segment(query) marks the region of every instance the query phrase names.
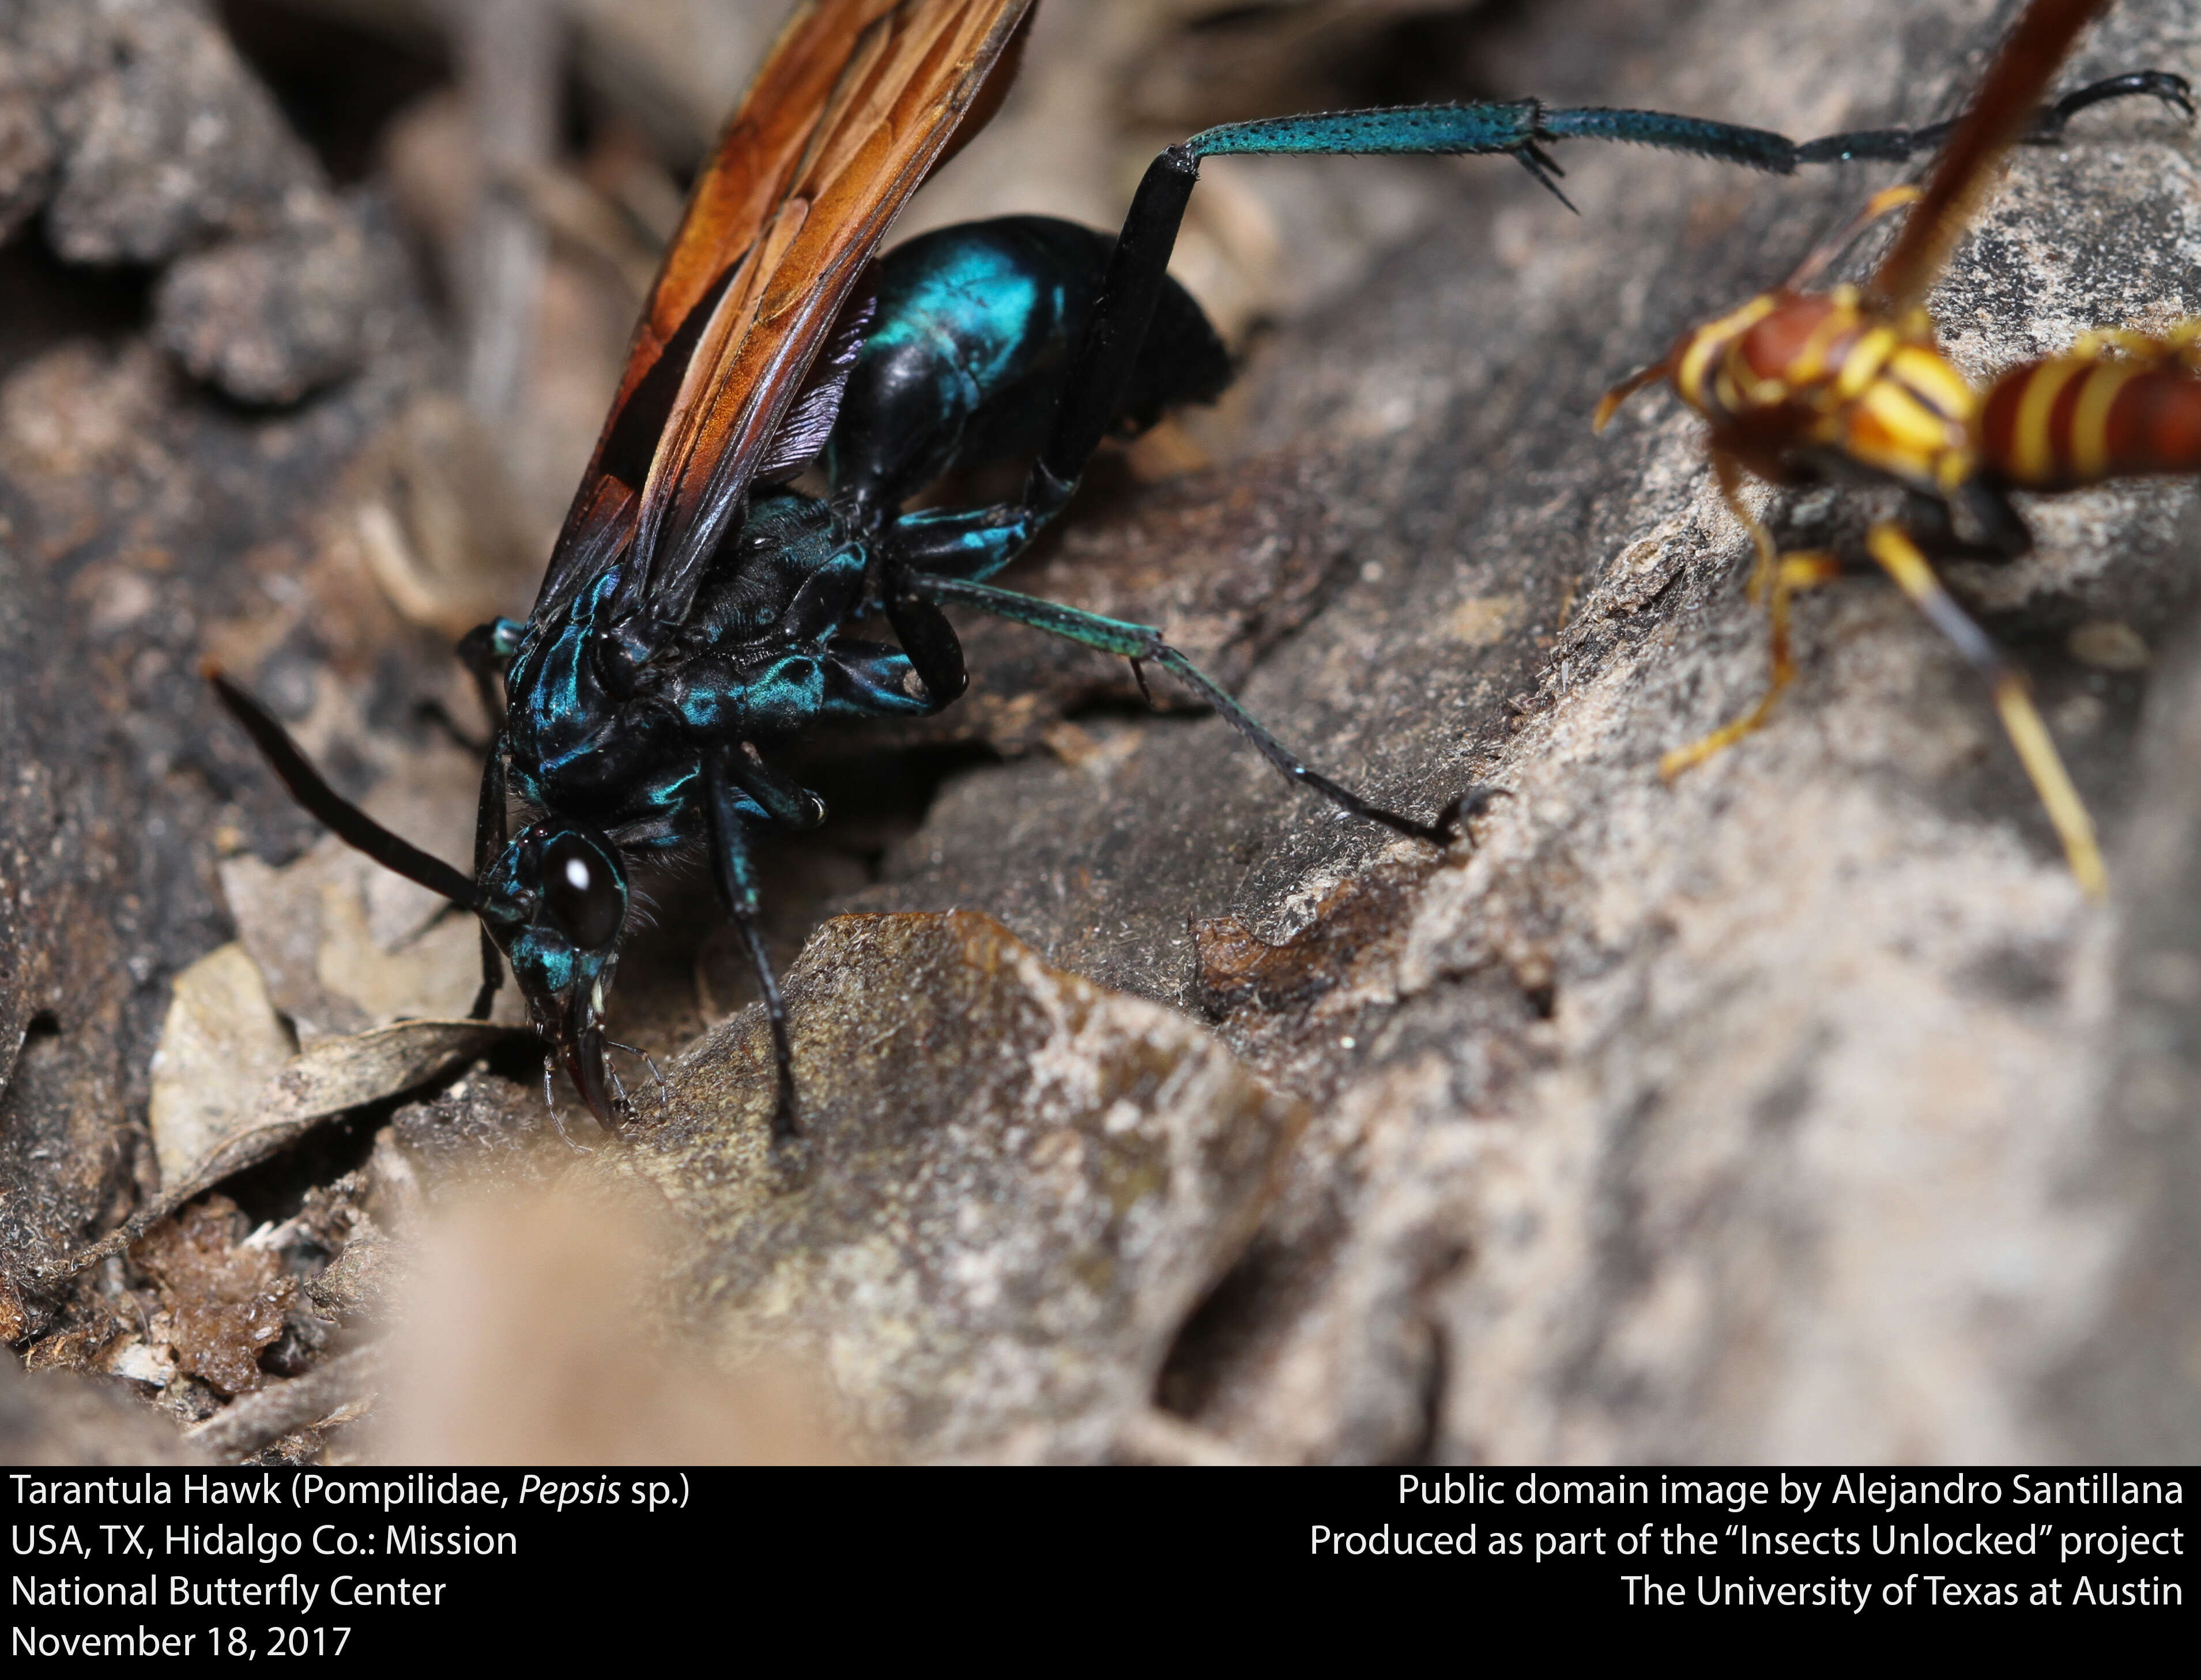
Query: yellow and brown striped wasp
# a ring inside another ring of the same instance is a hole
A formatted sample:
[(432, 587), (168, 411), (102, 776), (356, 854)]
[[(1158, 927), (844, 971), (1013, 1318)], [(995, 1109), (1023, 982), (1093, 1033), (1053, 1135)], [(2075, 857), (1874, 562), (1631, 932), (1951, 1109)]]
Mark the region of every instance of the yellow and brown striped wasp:
[[(1922, 187), (1899, 186), (1877, 194), (1856, 221), (1814, 250), (1781, 286), (1682, 335), (1664, 358), (1610, 390), (1595, 412), (1599, 430), (1632, 393), (1663, 378), (1710, 424), (1709, 449), (1726, 502), (1752, 534), (1758, 555), (1749, 594), (1768, 608), (1772, 671), (1767, 692), (1748, 713), (1661, 760), (1669, 779), (1758, 729), (1797, 672), (1789, 637), (1792, 596), (1842, 572), (1840, 557), (1825, 550), (1783, 552), (1739, 498), (1746, 473), (1780, 485), (1841, 477), (1893, 483), (1910, 492), (1905, 519), (1875, 522), (1866, 538), (1871, 556), (1989, 682), (2005, 729), (2060, 836), (2075, 878), (2091, 896), (2107, 884), (2093, 827), (2018, 672), (1947, 591), (1924, 551), (2010, 558), (2029, 550), (2033, 537), (2009, 498), (2012, 490), (2063, 491), (2126, 476), (2201, 472), (2201, 320), (2188, 321), (2161, 338), (2120, 331), (2089, 333), (2063, 354), (2008, 368), (1982, 394), (1942, 354), (1922, 299), (2081, 31), (2107, 7), (2107, 0), (2032, 0), (1999, 52)], [(1907, 219), (1867, 284), (1817, 294), (1804, 290), (1873, 219), (1907, 205)], [(2085, 90), (2151, 93), (2192, 118), (2192, 91), (2182, 78), (2152, 71)]]

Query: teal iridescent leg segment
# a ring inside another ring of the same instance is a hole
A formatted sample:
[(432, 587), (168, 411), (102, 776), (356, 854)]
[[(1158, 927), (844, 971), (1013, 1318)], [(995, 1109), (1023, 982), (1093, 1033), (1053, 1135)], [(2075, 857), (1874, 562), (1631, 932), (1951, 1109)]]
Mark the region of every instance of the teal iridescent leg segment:
[[(1529, 99), (1308, 115), (1226, 125), (1194, 136), (1182, 148), (1194, 159), (1235, 154), (1512, 155), (1547, 189), (1558, 193), (1552, 177), (1563, 173), (1543, 148), (1546, 143), (1582, 138), (1645, 145), (1786, 175), (1802, 165), (1860, 161), (1899, 162), (1939, 147), (1954, 123), (1847, 132), (1799, 144), (1771, 131), (1664, 112), (1607, 108), (1551, 109)], [(2071, 115), (2102, 101), (2139, 96), (2155, 97), (2190, 119), (2195, 114), (2188, 83), (2175, 74), (2150, 70), (2110, 78), (2063, 96), (2037, 112), (2022, 138), (2044, 144), (2060, 138)]]
[[(1594, 139), (1652, 146), (1786, 175), (1803, 164), (1905, 159), (1938, 144), (1947, 126), (1852, 132), (1799, 144), (1770, 131), (1659, 112), (1599, 108), (1549, 109), (1534, 99), (1308, 115), (1222, 126), (1165, 150), (1147, 169), (1123, 227), (1050, 439), (1025, 488), (1024, 504), (1042, 522), (1061, 506), (1119, 409), (1200, 163), (1206, 157), (1237, 155), (1510, 155), (1564, 203), (1556, 179), (1563, 173), (1546, 145), (1565, 139)], [(2181, 77), (2151, 70), (2110, 79), (2059, 98), (2036, 116), (2027, 138), (2053, 140), (2073, 113), (2103, 100), (2146, 95), (2191, 116), (2191, 89)]]
[(1568, 203), (1555, 180), (1564, 173), (1544, 148), (1545, 143), (1578, 138), (1621, 141), (1676, 150), (1773, 173), (1791, 173), (1799, 162), (1799, 147), (1786, 137), (1770, 131), (1659, 112), (1598, 108), (1548, 109), (1537, 100), (1463, 103), (1300, 115), (1227, 125), (1193, 136), (1180, 149), (1193, 161), (1228, 155), (1512, 155), (1546, 190)]
[(1459, 837), (1459, 803), (1445, 810), (1435, 823), (1423, 823), (1367, 802), (1306, 766), (1231, 696), (1151, 626), (1116, 620), (992, 586), (926, 574), (914, 574), (908, 580), (913, 590), (933, 601), (967, 605), (1057, 637), (1129, 660), (1143, 683), (1142, 665), (1152, 664), (1166, 670), (1219, 714), (1285, 777), (1320, 794), (1341, 810), (1441, 848)]

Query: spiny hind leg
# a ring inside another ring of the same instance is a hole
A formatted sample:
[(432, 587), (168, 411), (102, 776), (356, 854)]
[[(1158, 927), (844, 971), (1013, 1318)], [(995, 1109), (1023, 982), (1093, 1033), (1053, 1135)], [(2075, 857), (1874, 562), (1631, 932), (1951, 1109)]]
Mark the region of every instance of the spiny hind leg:
[(2030, 697), (2024, 678), (1949, 594), (1917, 546), (1899, 526), (1878, 523), (1868, 533), (1868, 545), (1873, 555), (1912, 602), (1988, 682), (2003, 725), (2062, 842), (2074, 876), (2088, 897), (2104, 897), (2108, 881), (2091, 819)]
[(1453, 801), (1429, 824), (1371, 803), (1305, 764), (1231, 696), (1151, 626), (1115, 620), (989, 585), (914, 573), (910, 585), (934, 601), (958, 602), (1129, 661), (1142, 690), (1146, 684), (1142, 665), (1150, 663), (1168, 671), (1217, 712), (1284, 776), (1349, 814), (1443, 849), (1462, 835), (1462, 819), (1482, 809), (1491, 790), (1473, 790)]
[(1751, 602), (1764, 604), (1769, 622), (1770, 678), (1768, 690), (1750, 711), (1695, 742), (1666, 753), (1660, 761), (1660, 774), (1670, 781), (1686, 770), (1713, 756), (1762, 726), (1781, 692), (1793, 682), (1796, 673), (1791, 638), (1791, 604), (1793, 595), (1840, 575), (1840, 563), (1831, 553), (1814, 550), (1780, 554), (1770, 532), (1740, 499), (1742, 469), (1732, 457), (1717, 451), (1713, 458), (1723, 497), (1730, 512), (1751, 535), (1757, 555), (1746, 591)]

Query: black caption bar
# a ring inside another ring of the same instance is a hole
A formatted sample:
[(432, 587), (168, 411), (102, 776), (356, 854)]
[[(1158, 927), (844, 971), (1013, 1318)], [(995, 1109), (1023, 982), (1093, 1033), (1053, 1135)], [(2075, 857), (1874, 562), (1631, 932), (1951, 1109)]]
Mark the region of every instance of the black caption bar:
[(2188, 1471), (1504, 1471), (1478, 1469), (901, 1475), (842, 1471), (30, 1470), (0, 1472), (9, 1514), (9, 1657), (150, 1656), (383, 1660), (429, 1648), (445, 1656), (614, 1654), (633, 1627), (621, 1605), (678, 1618), (718, 1614), (729, 1592), (754, 1605), (775, 1581), (861, 1581), (991, 1583), (1040, 1569), (1058, 1583), (1205, 1578), (1223, 1563), (1309, 1586), (1297, 1614), (1336, 1612), (1364, 1594), (1503, 1612), (1541, 1609), (1634, 1624), (1748, 1614), (1805, 1626), (1872, 1627), (1912, 1612), (2051, 1621), (2080, 1612), (2143, 1619), (2184, 1610), (2193, 1583), (2185, 1517), (2196, 1478)]

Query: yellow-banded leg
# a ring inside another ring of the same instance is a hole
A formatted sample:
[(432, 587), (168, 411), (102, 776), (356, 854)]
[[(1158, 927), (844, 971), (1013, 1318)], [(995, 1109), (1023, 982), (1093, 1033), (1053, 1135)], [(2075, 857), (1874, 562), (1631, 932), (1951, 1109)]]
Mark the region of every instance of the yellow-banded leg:
[(2004, 726), (2061, 839), (2075, 878), (2088, 897), (2100, 898), (2107, 892), (2107, 878), (2091, 819), (2031, 699), (2022, 674), (2009, 663), (1992, 639), (1963, 612), (1909, 536), (1899, 526), (1884, 523), (1871, 527), (1867, 542), (1872, 555), (1913, 602), (1989, 682)]
[(1770, 563), (1771, 581), (1765, 594), (1770, 629), (1770, 678), (1766, 692), (1750, 711), (1695, 742), (1668, 752), (1660, 759), (1659, 774), (1670, 782), (1686, 770), (1714, 755), (1762, 726), (1781, 692), (1793, 682), (1796, 673), (1789, 637), (1791, 599), (1796, 593), (1840, 576), (1841, 566), (1837, 557), (1827, 551), (1801, 551), (1775, 556)]
[(1692, 743), (1667, 752), (1659, 761), (1660, 776), (1669, 781), (1761, 727), (1781, 693), (1795, 680), (1796, 670), (1790, 637), (1790, 605), (1793, 595), (1840, 575), (1839, 559), (1825, 550), (1778, 553), (1770, 531), (1746, 508), (1740, 496), (1740, 468), (1729, 456), (1714, 455), (1723, 500), (1751, 535), (1758, 555), (1746, 593), (1753, 604), (1763, 602), (1768, 613), (1770, 673), (1768, 690), (1749, 712)]

